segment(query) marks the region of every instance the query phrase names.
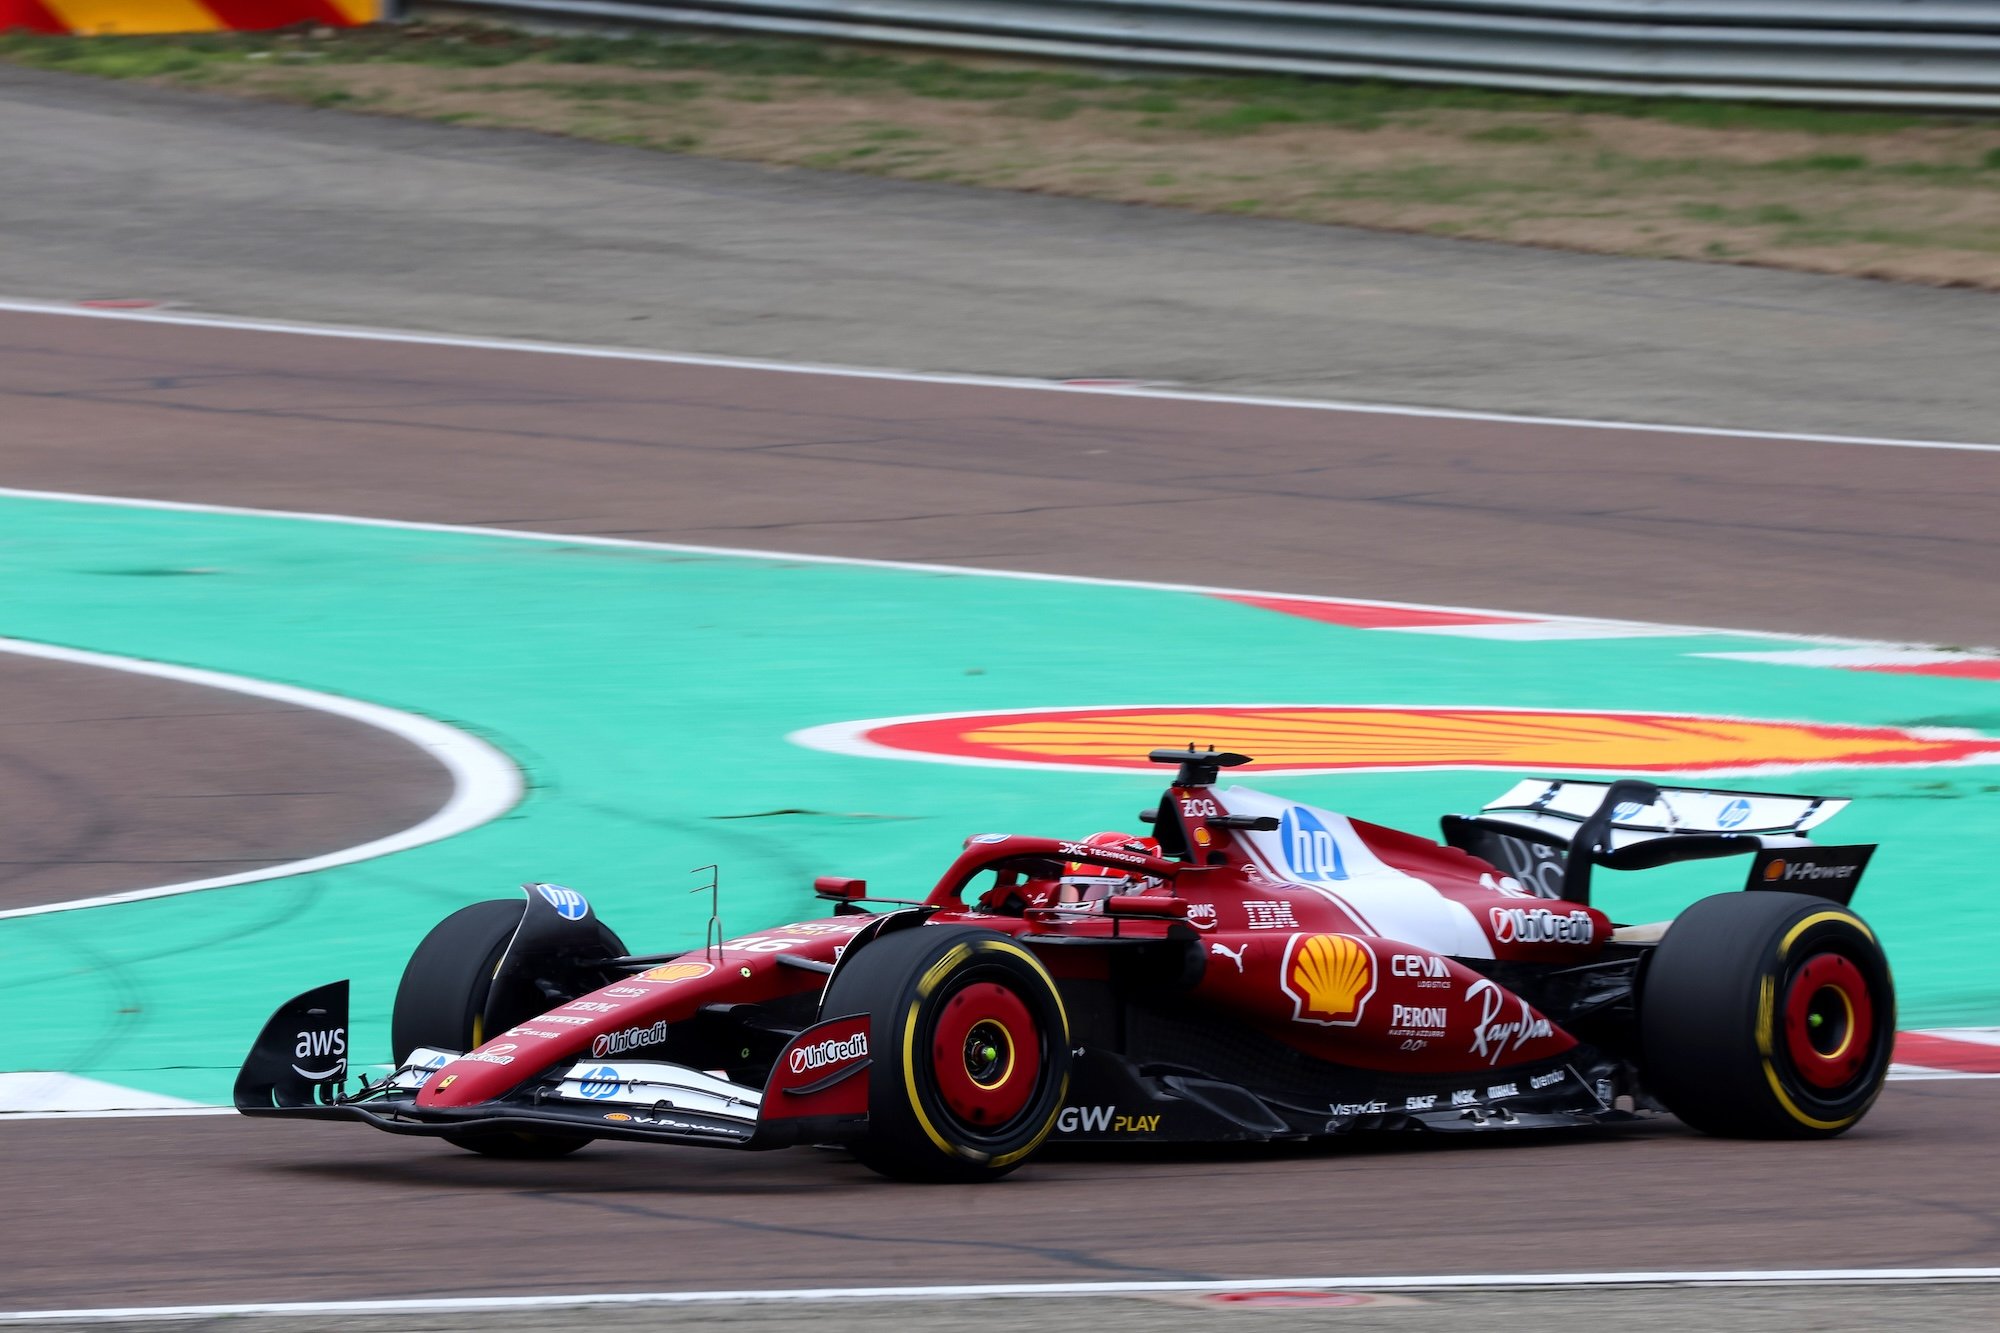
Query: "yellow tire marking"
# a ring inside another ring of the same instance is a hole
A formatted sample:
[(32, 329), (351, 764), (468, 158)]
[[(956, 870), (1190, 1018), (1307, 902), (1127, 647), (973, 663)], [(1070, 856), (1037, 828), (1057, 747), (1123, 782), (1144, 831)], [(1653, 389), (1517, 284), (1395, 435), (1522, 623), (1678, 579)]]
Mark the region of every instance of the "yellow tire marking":
[(1839, 921), (1852, 926), (1859, 930), (1873, 943), (1876, 939), (1866, 925), (1852, 914), (1836, 910), (1815, 912), (1798, 922), (1786, 935), (1781, 943), (1778, 955), (1780, 962), (1784, 959), (1798, 936), (1811, 926), (1826, 921)]
[(1018, 958), (1028, 965), (1047, 986), (1050, 997), (1054, 1000), (1058, 1013), (1061, 1040), (1066, 1046), (1069, 1038), (1066, 1010), (1063, 1005), (1059, 991), (1050, 975), (1034, 955), (1011, 941), (995, 940), (984, 942), (982, 947), (1010, 954)]
[(1017, 1151), (995, 1158), (992, 1164), (996, 1167), (1004, 1167), (1022, 1159), (1039, 1147), (1053, 1130), (1062, 1107), (1066, 1103), (1068, 1078), (1065, 1074), (1058, 1089), (1058, 1094), (1052, 1104), (1050, 1115), (1041, 1128), (1029, 1143)]
[(1003, 1062), (1001, 1076), (993, 1082), (989, 1083), (982, 1082), (976, 1078), (972, 1080), (976, 1086), (991, 1091), (1004, 1087), (1011, 1078), (1014, 1071), (1014, 1052), (1016, 1044), (1010, 1031), (1001, 1024), (993, 1021), (992, 1026), (997, 1030), (1000, 1040), (1005, 1046), (1006, 1060)]
[(1821, 1130), (1834, 1130), (1846, 1127), (1858, 1120), (1865, 1106), (1851, 1115), (1835, 1120), (1821, 1120), (1806, 1114), (1792, 1100), (1783, 1088), (1771, 1062), (1767, 1060), (1763, 1064), (1768, 1083), (1783, 1108), (1798, 1122), (1809, 1127)]
[(959, 1150), (940, 1135), (923, 1108), (914, 1069), (915, 1031), (922, 997), (910, 1003), (904, 1025), (902, 1063), (906, 1096), (910, 1106), (923, 1130), (936, 1147), (948, 1157), (960, 1156)]
[(1767, 974), (1761, 979), (1758, 1012), (1755, 1032), (1757, 1045), (1761, 1056), (1768, 1060), (1773, 1051), (1773, 1039), (1775, 984), (1774, 979)]
[[(915, 1074), (915, 1034), (920, 1004), (943, 979), (942, 972), (973, 954), (973, 946), (957, 944), (927, 970), (919, 982), (919, 997), (909, 1005), (903, 1026), (902, 1068), (906, 1098), (919, 1124), (932, 1143), (948, 1157), (960, 1157), (1001, 1168), (1020, 1160), (1041, 1144), (1052, 1131), (1067, 1095), (1066, 1074), (1044, 1125), (1029, 1143), (1017, 1151), (994, 1158), (947, 1143), (923, 1108)], [(1005, 952), (1023, 960), (1045, 983), (1058, 1011), (1061, 1043), (1068, 1045), (1067, 1015), (1052, 978), (1032, 954), (1010, 941), (991, 940), (978, 942), (977, 950)]]
[[(1867, 1108), (1866, 1104), (1851, 1115), (1833, 1120), (1821, 1120), (1802, 1111), (1783, 1088), (1772, 1061), (1772, 1027), (1775, 982), (1767, 975), (1763, 982), (1757, 1036), (1764, 1071), (1771, 1090), (1784, 1110), (1798, 1123), (1819, 1130), (1832, 1131), (1853, 1124)], [(1822, 911), (1811, 914), (1794, 925), (1781, 941), (1777, 960), (1782, 963), (1799, 936), (1811, 926), (1825, 921), (1839, 921), (1856, 927), (1873, 943), (1876, 939), (1866, 925), (1853, 915), (1842, 911)]]
[(1833, 991), (1843, 1006), (1846, 1016), (1846, 1024), (1842, 1042), (1836, 1050), (1822, 1057), (1829, 1062), (1838, 1061), (1853, 1044), (1856, 1036), (1855, 1010), (1851, 1000), (1843, 988), (1833, 987)]
[(918, 984), (919, 997), (928, 997), (944, 979), (951, 969), (970, 956), (971, 951), (968, 945), (960, 944), (954, 946), (925, 971)]

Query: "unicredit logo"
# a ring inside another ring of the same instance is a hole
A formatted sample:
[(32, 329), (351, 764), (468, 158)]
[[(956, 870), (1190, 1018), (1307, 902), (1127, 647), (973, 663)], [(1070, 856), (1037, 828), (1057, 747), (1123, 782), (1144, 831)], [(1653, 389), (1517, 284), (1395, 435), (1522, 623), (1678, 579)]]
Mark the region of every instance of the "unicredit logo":
[(867, 1035), (863, 1032), (845, 1039), (827, 1039), (793, 1049), (789, 1058), (790, 1072), (799, 1074), (868, 1055)]
[(631, 1028), (599, 1034), (593, 1039), (592, 1054), (594, 1058), (603, 1058), (609, 1055), (620, 1054), (639, 1047), (657, 1044), (666, 1041), (667, 1023), (662, 1021), (645, 1028)]
[(1578, 910), (1559, 915), (1546, 909), (1490, 908), (1489, 915), (1495, 940), (1501, 943), (1537, 944), (1542, 943), (1587, 944), (1593, 940), (1595, 931), (1593, 919), (1588, 913)]

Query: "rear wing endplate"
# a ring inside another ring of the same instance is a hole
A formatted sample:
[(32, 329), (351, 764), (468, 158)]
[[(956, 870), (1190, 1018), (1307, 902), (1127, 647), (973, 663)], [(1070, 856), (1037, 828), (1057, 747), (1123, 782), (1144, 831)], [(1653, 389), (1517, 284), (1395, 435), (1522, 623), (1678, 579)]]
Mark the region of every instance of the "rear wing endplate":
[(1809, 892), (1845, 903), (1851, 897), (1874, 845), (1816, 846), (1804, 835), (1847, 807), (1848, 799), (1660, 785), (1632, 779), (1603, 782), (1528, 778), (1472, 816), (1447, 815), (1441, 820), (1445, 843), (1485, 859), (1544, 896), (1588, 904), (1592, 869), (1637, 870), (1678, 862), (1734, 855), (1754, 856), (1746, 888)]

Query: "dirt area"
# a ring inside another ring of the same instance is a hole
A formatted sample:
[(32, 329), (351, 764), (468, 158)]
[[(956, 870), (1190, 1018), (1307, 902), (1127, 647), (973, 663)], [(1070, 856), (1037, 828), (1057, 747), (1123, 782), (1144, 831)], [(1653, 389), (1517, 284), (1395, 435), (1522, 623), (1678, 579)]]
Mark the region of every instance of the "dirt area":
[(0, 40), (0, 58), (344, 109), (531, 130), (682, 153), (1203, 210), (1652, 257), (1671, 257), (2000, 289), (2000, 119), (1524, 95), (1243, 77), (1145, 75), (853, 50), (808, 43), (551, 37), (460, 27), (378, 33), (72, 41)]

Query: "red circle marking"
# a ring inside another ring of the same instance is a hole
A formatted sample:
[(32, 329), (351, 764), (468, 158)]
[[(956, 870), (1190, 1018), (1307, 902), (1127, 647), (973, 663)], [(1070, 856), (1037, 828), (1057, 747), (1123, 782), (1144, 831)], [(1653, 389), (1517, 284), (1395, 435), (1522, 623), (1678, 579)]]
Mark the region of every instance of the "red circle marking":
[(1231, 772), (1462, 767), (1589, 772), (1687, 773), (1781, 768), (1946, 763), (1982, 758), (2000, 761), (2000, 737), (1922, 735), (1903, 728), (1638, 712), (1626, 713), (1431, 706), (1294, 706), (1195, 705), (1057, 709), (883, 720), (851, 734), (874, 750), (961, 761), (1151, 771), (1147, 750), (1185, 746), (1189, 739), (1252, 755), (1254, 761)]
[(1289, 1290), (1210, 1293), (1201, 1297), (1205, 1302), (1236, 1307), (1348, 1307), (1372, 1304), (1373, 1300), (1369, 1296), (1350, 1293)]
[[(1838, 1088), (1864, 1070), (1874, 1045), (1872, 1001), (1860, 969), (1846, 956), (1823, 952), (1806, 960), (1788, 984), (1784, 1009), (1785, 1041), (1793, 1065), (1807, 1082), (1820, 1089)], [(1816, 1027), (1812, 1020), (1816, 1014), (1822, 1020)]]
[[(932, 1038), (932, 1065), (942, 1099), (954, 1116), (967, 1125), (990, 1130), (1006, 1124), (1028, 1106), (1038, 1082), (1041, 1059), (1034, 1020), (1025, 1003), (1012, 989), (990, 981), (965, 986), (947, 999)], [(991, 1059), (979, 1057), (989, 1048), (995, 1053)]]

